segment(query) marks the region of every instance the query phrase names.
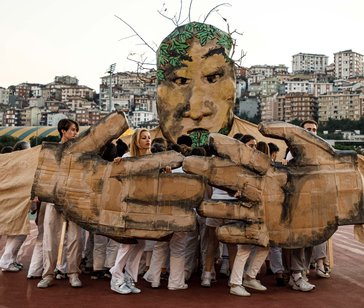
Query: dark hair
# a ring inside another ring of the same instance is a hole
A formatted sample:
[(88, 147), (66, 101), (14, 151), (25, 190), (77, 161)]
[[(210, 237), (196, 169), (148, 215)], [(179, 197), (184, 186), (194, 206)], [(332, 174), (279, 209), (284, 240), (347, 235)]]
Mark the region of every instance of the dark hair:
[(154, 153), (162, 152), (166, 151), (166, 147), (162, 144), (160, 143), (154, 143), (151, 148), (151, 152)]
[(279, 148), (275, 143), (269, 142), (268, 145), (270, 152), (270, 154), (277, 152), (279, 152), (280, 149)]
[(191, 155), (200, 156), (206, 156), (206, 149), (205, 151), (204, 147), (200, 146), (201, 147), (196, 147), (191, 150), (190, 155), (193, 156)]
[(121, 157), (129, 150), (128, 146), (123, 140), (119, 139), (116, 142), (116, 147), (117, 157)]
[(167, 147), (167, 143), (166, 139), (165, 139), (161, 137), (156, 137), (158, 138), (154, 138), (151, 143), (151, 147), (152, 146), (157, 143), (158, 144), (160, 144), (164, 146), (165, 147)]
[(6, 146), (2, 148), (1, 151), (2, 154), (9, 153), (13, 151), (13, 148), (10, 146)]
[(13, 151), (17, 151), (27, 149), (31, 148), (30, 147), (30, 143), (26, 141), (19, 141), (14, 145), (13, 150)]
[(252, 140), (256, 140), (256, 138), (254, 136), (247, 134), (243, 136), (240, 140), (241, 142), (245, 144)]
[(186, 135), (182, 135), (177, 138), (177, 144), (181, 145), (183, 144), (188, 146), (191, 147), (193, 142), (192, 143), (192, 138), (190, 136)]
[(107, 144), (106, 144), (102, 153), (101, 156), (103, 159), (108, 161), (111, 162), (113, 161), (116, 156), (117, 158), (117, 150), (115, 145), (111, 142)]
[(173, 143), (169, 145), (167, 149), (168, 150), (173, 150), (179, 153), (181, 153), (182, 149), (181, 151), (181, 146), (177, 144), (173, 144)]
[(233, 135), (233, 138), (238, 140), (241, 141), (241, 139), (244, 135), (241, 133), (237, 133)]
[(268, 155), (270, 155), (270, 151), (269, 147), (267, 143), (263, 141), (259, 141), (257, 144), (256, 149)]
[(318, 127), (318, 123), (314, 120), (313, 119), (309, 119), (304, 121), (303, 121), (300, 126), (303, 128), (304, 128), (304, 125), (308, 123), (313, 124), (317, 125), (315, 126)]
[(68, 131), (68, 130), (73, 123), (76, 127), (77, 133), (79, 130), (79, 125), (76, 121), (69, 119), (61, 119), (58, 123), (57, 128), (61, 138), (62, 138), (63, 135), (62, 130)]
[(211, 157), (213, 152), (210, 145), (208, 144), (204, 144), (203, 147), (205, 149), (206, 155), (207, 157)]

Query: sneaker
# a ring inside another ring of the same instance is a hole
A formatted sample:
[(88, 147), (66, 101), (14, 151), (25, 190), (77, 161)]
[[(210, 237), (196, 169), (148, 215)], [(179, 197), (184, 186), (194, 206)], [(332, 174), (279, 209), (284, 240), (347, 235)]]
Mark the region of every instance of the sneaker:
[(203, 272), (202, 277), (201, 286), (204, 287), (211, 287), (211, 283), (212, 277), (211, 272)]
[(13, 264), (21, 270), (22, 268), (23, 270), (23, 266), (24, 267), (22, 263), (14, 262)]
[(125, 282), (125, 281), (119, 279), (113, 278), (112, 277), (110, 284), (112, 292), (113, 291), (124, 295), (126, 294), (130, 294), (131, 292), (131, 291), (127, 286)]
[(230, 294), (231, 294), (239, 296), (247, 297), (251, 295), (244, 287), (245, 286), (237, 285), (232, 285), (230, 289)]
[(110, 279), (111, 279), (112, 276), (109, 270), (111, 269), (109, 268), (108, 268), (104, 270), (104, 277)]
[(249, 288), (260, 291), (266, 291), (267, 289), (266, 287), (261, 284), (259, 280), (255, 279), (249, 279), (251, 280), (244, 279), (243, 284), (243, 286)]
[(93, 267), (88, 267), (84, 266), (86, 267), (82, 267), (82, 273), (87, 274), (92, 274), (93, 272)]
[(160, 276), (160, 280), (163, 280), (167, 281), (169, 277), (169, 273), (167, 272), (162, 272)]
[(93, 271), (91, 275), (91, 279), (94, 280), (102, 279), (106, 278), (105, 276), (105, 272), (102, 270), (96, 270), (98, 271)]
[(58, 280), (66, 279), (66, 277), (67, 275), (61, 271), (57, 269), (55, 272), (55, 278)]
[(79, 274), (69, 274), (69, 282), (73, 288), (78, 288), (82, 287), (82, 283), (79, 278), (78, 275)]
[(11, 263), (13, 264), (10, 264), (8, 268), (2, 268), (2, 271), (5, 272), (19, 272), (20, 270), (21, 269), (14, 264), (16, 263)]
[(126, 272), (125, 271), (124, 280), (125, 282), (127, 287), (130, 289), (131, 293), (136, 294), (140, 293), (141, 291), (140, 289), (135, 286), (135, 283), (132, 277)]
[(331, 269), (329, 265), (324, 265), (324, 268), (325, 272), (326, 272), (330, 274), (331, 273)]
[(182, 285), (184, 286), (178, 287), (172, 287), (168, 286), (168, 290), (183, 290), (188, 288), (188, 285), (186, 284)]
[(314, 289), (315, 289), (315, 285), (311, 284), (303, 279), (303, 277), (301, 276), (296, 280), (295, 280), (292, 275), (291, 278), (289, 282), (289, 284), (292, 288), (294, 290), (298, 290), (304, 292), (308, 292)]
[(38, 288), (47, 288), (51, 286), (53, 281), (53, 278), (47, 277), (43, 278), (37, 285)]
[(42, 277), (40, 276), (27, 275), (27, 279), (38, 279)]
[(318, 267), (316, 269), (316, 274), (318, 277), (325, 278), (330, 278), (330, 274), (323, 269), (323, 270)]
[(282, 277), (277, 277), (276, 280), (276, 285), (280, 287), (286, 286), (285, 285), (286, 283), (284, 278)]

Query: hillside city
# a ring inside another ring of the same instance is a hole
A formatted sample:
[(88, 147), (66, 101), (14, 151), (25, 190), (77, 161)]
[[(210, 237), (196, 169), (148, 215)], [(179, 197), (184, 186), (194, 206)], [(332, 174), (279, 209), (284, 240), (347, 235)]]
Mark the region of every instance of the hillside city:
[[(322, 127), (332, 120), (341, 120), (360, 121), (364, 116), (364, 70), (363, 55), (351, 50), (347, 50), (334, 53), (334, 63), (329, 64), (327, 55), (319, 54), (299, 53), (292, 56), (292, 72), (288, 72), (288, 67), (284, 65), (255, 65), (248, 68), (236, 67), (237, 86), (235, 114), (241, 117), (254, 122), (275, 120), (296, 123), (309, 119), (316, 119)], [(47, 84), (23, 83), (5, 88), (0, 86), (0, 127), (25, 126), (56, 126), (59, 120), (66, 117), (76, 120), (81, 126), (92, 126), (112, 110), (123, 110), (127, 116), (132, 128), (141, 127), (152, 128), (158, 125), (158, 118), (156, 106), (156, 85), (155, 70), (144, 72), (115, 72), (111, 65), (108, 75), (100, 77), (101, 83), (98, 91), (80, 83), (76, 77), (66, 76), (55, 76), (54, 81)], [(325, 131), (324, 134), (335, 134), (348, 141), (364, 146), (364, 132), (357, 129), (350, 131), (342, 131), (339, 126), (335, 131)]]

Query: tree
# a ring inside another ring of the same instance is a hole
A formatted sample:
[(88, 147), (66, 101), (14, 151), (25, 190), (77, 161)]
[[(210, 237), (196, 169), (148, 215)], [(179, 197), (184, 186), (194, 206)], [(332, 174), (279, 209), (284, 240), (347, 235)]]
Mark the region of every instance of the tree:
[(37, 137), (33, 136), (35, 137), (31, 137), (29, 141), (31, 145), (31, 147), (36, 146), (42, 144), (43, 141), (52, 142), (56, 142), (56, 143), (60, 142), (60, 140), (59, 136), (51, 136), (41, 137)]
[(19, 138), (18, 138), (11, 136), (3, 135), (5, 136), (0, 136), (0, 148), (2, 148), (6, 146), (11, 146), (12, 148), (15, 144), (15, 143), (19, 141)]

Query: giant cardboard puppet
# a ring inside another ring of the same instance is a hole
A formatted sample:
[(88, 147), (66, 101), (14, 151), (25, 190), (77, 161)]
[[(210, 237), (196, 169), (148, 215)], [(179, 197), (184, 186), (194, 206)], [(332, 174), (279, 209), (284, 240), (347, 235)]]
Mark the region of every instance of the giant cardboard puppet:
[[(31, 162), (37, 160), (37, 165), (24, 170), (16, 166), (10, 153), (3, 161), (0, 155), (1, 170), (12, 180), (12, 184), (0, 188), (0, 200), (7, 199), (5, 214), (0, 215), (0, 233), (12, 228), (13, 235), (18, 231), (13, 228), (24, 222), (24, 214), (17, 217), (20, 211), (9, 211), (12, 200), (6, 196), (20, 190), (15, 184), (17, 178), (22, 180), (21, 198), (29, 198), (30, 190), (42, 200), (54, 203), (63, 214), (86, 229), (117, 239), (136, 238), (163, 238), (177, 231), (193, 230), (195, 224), (193, 207), (198, 209), (202, 216), (235, 219), (235, 223), (224, 225), (218, 229), (219, 238), (224, 242), (263, 245), (273, 244), (288, 248), (311, 246), (327, 240), (341, 224), (356, 224), (360, 232), (364, 218), (363, 185), (364, 162), (354, 152), (339, 152), (330, 147), (325, 141), (295, 126), (284, 123), (261, 124), (259, 136), (257, 127), (247, 124), (242, 132), (255, 135), (258, 140), (273, 138), (280, 145), (285, 141), (295, 156), (295, 161), (287, 167), (272, 164), (268, 156), (252, 149), (225, 135), (234, 133), (241, 122), (233, 116), (232, 110), (235, 99), (235, 81), (233, 63), (229, 56), (232, 40), (228, 34), (210, 25), (193, 22), (177, 28), (163, 41), (158, 51), (158, 99), (157, 104), (160, 121), (160, 131), (168, 140), (175, 141), (178, 136), (186, 133), (192, 136), (196, 145), (208, 141), (215, 150), (215, 156), (210, 158), (192, 157), (184, 158), (175, 152), (169, 152), (137, 158), (126, 158), (119, 164), (103, 161), (98, 154), (106, 143), (121, 135), (129, 126), (123, 113), (112, 113), (97, 125), (77, 138), (64, 144), (43, 144), (41, 148), (33, 149)], [(242, 197), (235, 202), (203, 200), (206, 178), (211, 185), (233, 192), (240, 191)], [(162, 174), (158, 171), (168, 165), (176, 167), (182, 165), (187, 174)], [(28, 155), (16, 156), (16, 161), (26, 160)], [(357, 232), (358, 239), (363, 233)]]

